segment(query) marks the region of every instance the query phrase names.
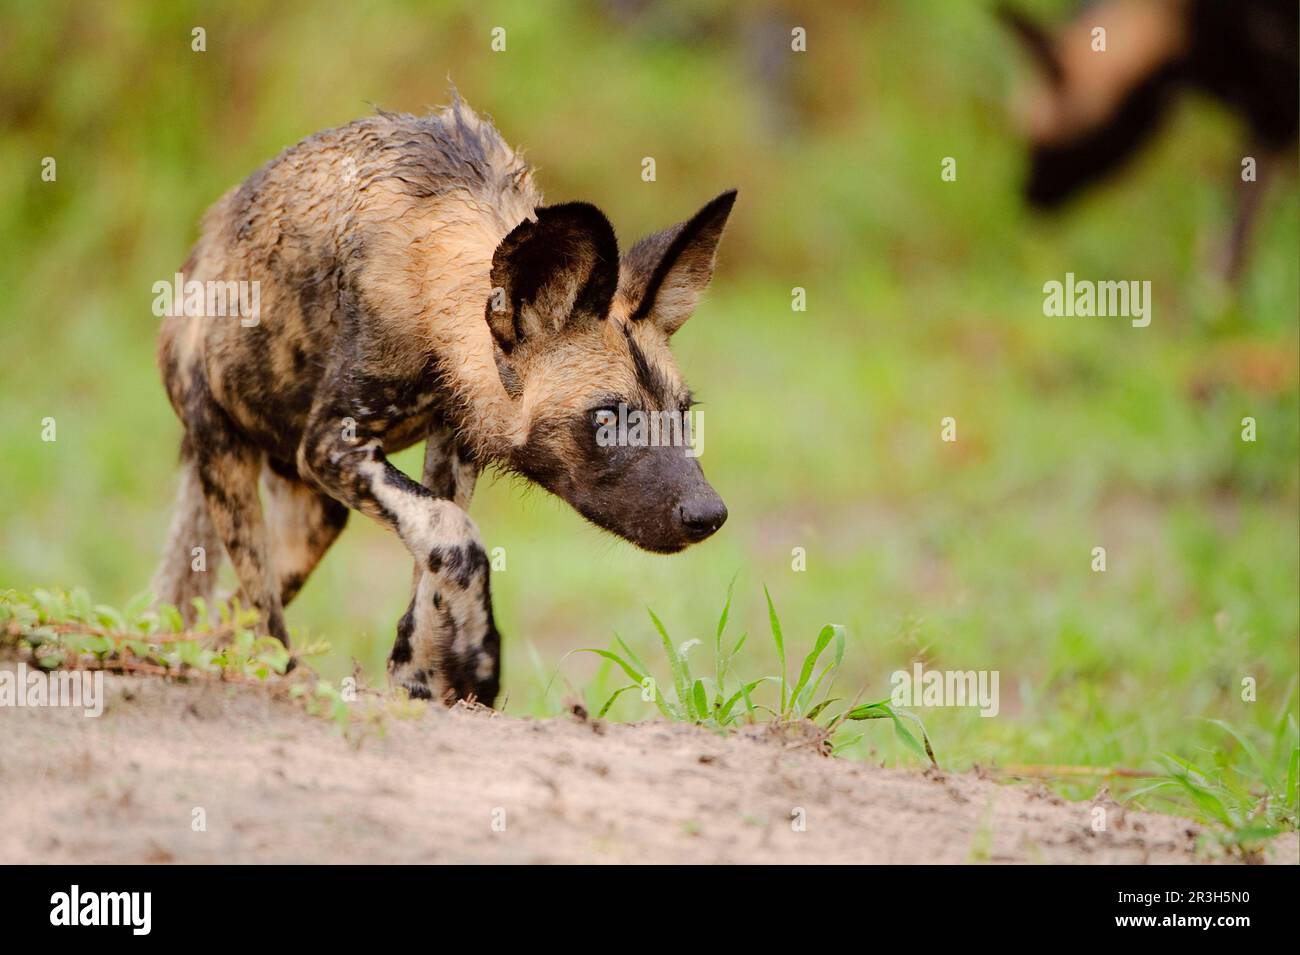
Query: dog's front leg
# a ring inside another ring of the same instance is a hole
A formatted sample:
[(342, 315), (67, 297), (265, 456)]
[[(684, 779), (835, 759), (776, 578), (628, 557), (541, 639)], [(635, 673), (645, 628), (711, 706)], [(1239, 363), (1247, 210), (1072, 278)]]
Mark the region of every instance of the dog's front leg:
[[(405, 687), (414, 697), (448, 700), (470, 697), (491, 706), (499, 689), (500, 636), (494, 625), (490, 595), (489, 566), (480, 541), (476, 540), (464, 551), (465, 563), (445, 564), (435, 571), (427, 564), (416, 563), (409, 607), (399, 622), (396, 640), (388, 662), (391, 683)], [(439, 425), (431, 433), (426, 444), (422, 484), (438, 496), (450, 498), (458, 507), (467, 510), (479, 470), (456, 445), (451, 430)]]
[[(456, 502), (411, 479), (387, 460), (382, 448), (382, 417), (347, 415), (347, 410), (366, 407), (364, 400), (344, 396), (321, 402), (313, 412), (298, 453), (299, 470), (333, 497), (390, 527), (402, 540), (419, 567), (413, 600), (399, 627), (397, 642), (390, 658), (390, 673), (414, 694), (448, 701), (470, 695), (490, 705), (498, 690), (499, 637), (492, 618), (487, 556), (475, 524)], [(458, 456), (450, 459), (452, 497), (468, 498), (470, 485)]]
[(398, 624), (397, 638), (388, 662), (391, 682), (405, 687), (413, 697), (453, 702), (458, 699), (471, 699), (492, 706), (499, 689), (500, 636), (493, 620), (487, 559), (479, 542), (468, 542), (456, 564), (423, 570), (418, 576), (410, 605)]

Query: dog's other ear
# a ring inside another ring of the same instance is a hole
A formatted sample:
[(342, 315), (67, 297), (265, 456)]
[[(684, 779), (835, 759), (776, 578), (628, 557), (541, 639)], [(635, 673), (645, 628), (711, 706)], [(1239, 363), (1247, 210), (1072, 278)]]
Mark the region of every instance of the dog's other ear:
[(538, 340), (576, 322), (606, 318), (617, 287), (619, 252), (614, 230), (604, 215), (591, 204), (577, 202), (537, 208), (535, 220), (525, 219), (500, 242), (494, 254), (491, 271), (492, 290), (485, 313), (494, 338), (506, 354), (524, 342)]
[(731, 189), (712, 200), (690, 219), (642, 239), (629, 252), (622, 265), (622, 287), (633, 307), (630, 319), (634, 321), (650, 320), (670, 336), (689, 318), (713, 273), (717, 247), (737, 194)]
[(1048, 80), (1054, 84), (1059, 84), (1064, 78), (1063, 68), (1057, 56), (1052, 38), (1039, 24), (1022, 11), (1007, 3), (998, 6), (996, 11), (999, 19), (1014, 35), (1031, 58), (1039, 67)]

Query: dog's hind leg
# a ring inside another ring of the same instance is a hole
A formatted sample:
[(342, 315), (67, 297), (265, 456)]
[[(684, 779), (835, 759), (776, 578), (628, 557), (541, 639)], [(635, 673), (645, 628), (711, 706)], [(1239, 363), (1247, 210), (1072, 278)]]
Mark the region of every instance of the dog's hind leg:
[(345, 526), (348, 518), (348, 508), (340, 502), (294, 478), (281, 475), (268, 463), (262, 473), (273, 567), (278, 581), (281, 606), (287, 606), (297, 594), (317, 564)]
[(210, 600), (223, 556), (222, 544), (210, 516), (194, 458), (187, 437), (182, 444), (180, 479), (169, 529), (161, 560), (151, 584), (151, 591), (157, 602), (176, 606), (181, 612), (187, 626), (195, 623), (196, 613), (193, 603), (194, 598)]
[(264, 461), (264, 454), (251, 443), (204, 389), (192, 395), (187, 407), (187, 419), (197, 474), (213, 526), (231, 561), (245, 603), (259, 610), (267, 631), (288, 647), (289, 637), (280, 600), (280, 583), (272, 563), (268, 530), (264, 518), (259, 491), (259, 481)]

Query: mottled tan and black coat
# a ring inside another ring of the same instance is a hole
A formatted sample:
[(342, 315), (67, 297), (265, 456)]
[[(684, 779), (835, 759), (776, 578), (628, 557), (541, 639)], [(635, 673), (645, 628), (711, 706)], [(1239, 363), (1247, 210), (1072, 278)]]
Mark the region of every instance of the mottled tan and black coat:
[[(158, 599), (185, 607), (210, 592), (215, 566), (194, 570), (193, 548), (229, 554), (244, 597), (263, 613), (270, 632), (288, 643), (283, 611), (356, 509), (396, 532), (417, 562), (412, 598), (390, 657), (391, 677), (417, 695), (493, 702), (499, 687), (499, 636), (492, 619), (487, 555), (467, 509), (479, 470), (492, 465), (521, 475), (561, 496), (592, 522), (652, 551), (670, 553), (710, 535), (727, 515), (694, 459), (678, 447), (604, 447), (595, 442), (593, 420), (620, 404), (648, 411), (684, 411), (692, 400), (669, 351), (669, 338), (690, 315), (712, 274), (716, 248), (735, 196), (725, 192), (689, 220), (640, 241), (621, 259), (613, 228), (595, 207), (582, 203), (544, 206), (530, 169), (490, 125), (458, 100), (451, 107), (424, 117), (383, 113), (310, 137), (281, 154), (215, 203), (204, 219), (200, 239), (182, 269), (185, 282), (258, 282), (261, 302), (256, 322), (209, 315), (170, 314), (163, 322), (158, 353), (166, 390), (184, 428), (181, 483), (169, 539), (154, 586)], [(387, 454), (426, 441), (423, 481), (416, 482), (388, 462)]]

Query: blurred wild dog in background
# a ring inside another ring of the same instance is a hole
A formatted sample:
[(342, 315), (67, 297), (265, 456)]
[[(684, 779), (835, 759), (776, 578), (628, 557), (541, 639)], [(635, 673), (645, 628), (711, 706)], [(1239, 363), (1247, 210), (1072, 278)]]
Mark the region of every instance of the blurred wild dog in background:
[[(1242, 118), (1248, 131), (1247, 154), (1256, 160), (1255, 181), (1243, 181), (1239, 170), (1232, 171), (1236, 184), (1233, 224), (1217, 267), (1225, 278), (1235, 278), (1242, 266), (1249, 235), (1270, 171), (1294, 158), (1300, 100), (1298, 96), (1300, 4), (1293, 0), (1105, 0), (1086, 6), (1073, 20), (1052, 34), (1008, 4), (998, 10), (1037, 67), (1037, 79), (1020, 93), (1019, 120), (1030, 146), (1030, 166), (1024, 193), (1036, 208), (1055, 208), (1121, 168), (1154, 135), (1180, 93), (1195, 89), (1219, 100)], [(1105, 52), (1094, 50), (1094, 29), (1105, 28)]]

